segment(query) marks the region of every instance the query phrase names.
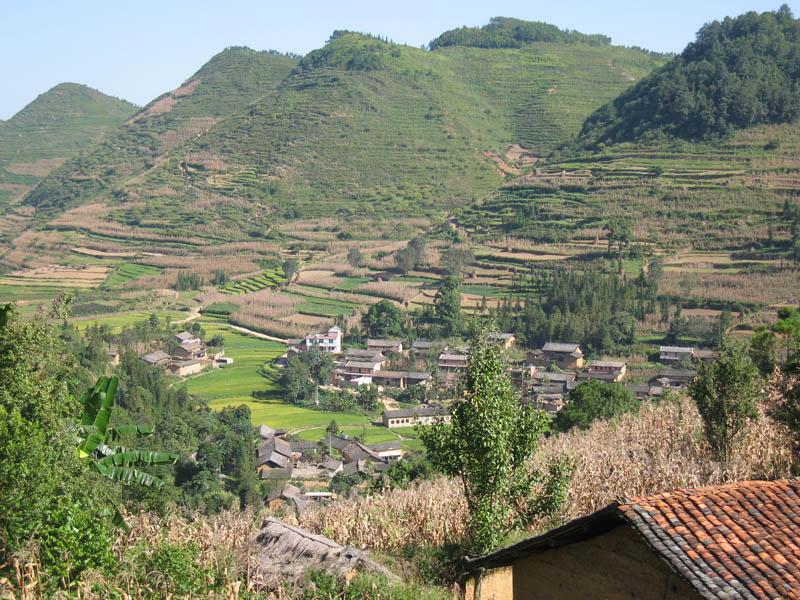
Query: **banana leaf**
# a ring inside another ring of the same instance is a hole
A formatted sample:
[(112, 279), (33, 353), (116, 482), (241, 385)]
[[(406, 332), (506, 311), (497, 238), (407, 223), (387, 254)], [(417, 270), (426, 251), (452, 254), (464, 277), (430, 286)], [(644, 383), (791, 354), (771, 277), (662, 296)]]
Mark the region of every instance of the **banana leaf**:
[(104, 466), (118, 466), (127, 467), (135, 465), (149, 465), (174, 464), (177, 460), (179, 454), (142, 450), (125, 450), (125, 451), (109, 455), (102, 458), (96, 462)]
[(153, 426), (145, 425), (119, 425), (108, 429), (108, 435), (111, 440), (116, 440), (123, 435), (133, 434), (134, 435), (150, 435), (154, 433), (155, 429)]
[(133, 468), (109, 465), (101, 465), (98, 460), (97, 466), (100, 473), (109, 478), (127, 484), (131, 484), (135, 483), (143, 486), (160, 488), (164, 485), (164, 481), (148, 473)]
[(91, 426), (94, 430), (86, 439), (78, 450), (79, 456), (84, 457), (88, 456), (104, 442), (106, 437), (106, 432), (115, 400), (118, 383), (118, 377), (101, 377), (93, 388), (81, 398), (84, 404), (84, 414), (82, 420), (82, 425), (87, 427)]

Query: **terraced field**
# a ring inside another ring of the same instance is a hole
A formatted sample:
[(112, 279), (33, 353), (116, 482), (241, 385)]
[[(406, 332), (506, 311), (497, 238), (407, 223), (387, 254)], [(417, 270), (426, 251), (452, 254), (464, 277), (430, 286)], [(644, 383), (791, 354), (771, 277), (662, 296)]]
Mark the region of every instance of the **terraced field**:
[(114, 334), (119, 333), (123, 328), (132, 326), (136, 323), (148, 320), (153, 313), (162, 321), (167, 318), (172, 322), (184, 320), (188, 316), (188, 312), (156, 310), (153, 311), (140, 311), (122, 312), (105, 315), (98, 315), (90, 317), (73, 319), (72, 322), (78, 330), (84, 330), (93, 325), (104, 325), (109, 327)]
[(601, 239), (598, 251), (603, 251), (603, 226), (611, 219), (635, 219), (633, 234), (637, 242), (671, 248), (691, 247), (700, 251), (739, 250), (765, 244), (772, 229), (774, 246), (778, 249), (788, 236), (780, 217), (787, 198), (791, 199), (800, 182), (800, 125), (758, 127), (740, 132), (727, 141), (713, 145), (679, 142), (663, 145), (619, 144), (595, 153), (581, 153), (569, 159), (538, 166), (535, 172), (522, 177), (460, 213), (458, 221), (472, 237), (488, 240), (506, 235), (542, 243), (559, 244)]
[(257, 291), (268, 288), (273, 288), (285, 282), (286, 280), (282, 273), (277, 270), (266, 270), (258, 275), (232, 281), (220, 288), (223, 293), (237, 294), (244, 294)]
[(110, 288), (124, 286), (131, 282), (144, 277), (157, 275), (161, 273), (162, 269), (155, 267), (133, 263), (122, 263), (114, 268), (103, 283), (103, 287)]

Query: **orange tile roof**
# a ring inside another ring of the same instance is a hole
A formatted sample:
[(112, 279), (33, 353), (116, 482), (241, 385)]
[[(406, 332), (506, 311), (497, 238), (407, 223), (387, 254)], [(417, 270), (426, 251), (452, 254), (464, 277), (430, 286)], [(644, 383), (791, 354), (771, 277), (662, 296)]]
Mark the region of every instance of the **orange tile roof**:
[(629, 523), (642, 535), (646, 542), (705, 598), (800, 598), (800, 480), (742, 482), (704, 488), (674, 491), (651, 496), (630, 499), (618, 505), (618, 509)]
[(615, 502), (596, 512), (568, 523), (558, 528), (482, 557), (467, 561), (467, 570), (507, 566), (519, 559), (601, 535), (622, 524), (630, 526), (641, 535), (647, 545), (691, 585), (702, 598), (800, 599), (800, 480), (792, 480), (740, 482), (704, 488), (678, 490)]

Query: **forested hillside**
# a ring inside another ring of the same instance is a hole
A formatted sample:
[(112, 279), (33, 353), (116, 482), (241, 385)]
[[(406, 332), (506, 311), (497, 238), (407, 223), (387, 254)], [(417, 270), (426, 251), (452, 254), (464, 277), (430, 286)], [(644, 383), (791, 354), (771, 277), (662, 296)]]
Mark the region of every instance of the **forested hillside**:
[(20, 198), (53, 169), (82, 150), (97, 142), (106, 131), (118, 125), (135, 112), (135, 106), (125, 101), (113, 98), (83, 85), (71, 83), (63, 83), (42, 94), (7, 121), (0, 121), (0, 213), (5, 204)]
[(698, 32), (696, 41), (689, 44), (679, 56), (595, 112), (586, 122), (581, 130), (580, 141), (585, 146), (657, 137), (665, 135), (689, 139), (707, 139), (726, 135), (735, 130), (759, 124), (792, 122), (800, 115), (800, 22), (794, 18), (788, 6), (784, 5), (779, 11), (760, 14), (752, 12), (706, 25)]

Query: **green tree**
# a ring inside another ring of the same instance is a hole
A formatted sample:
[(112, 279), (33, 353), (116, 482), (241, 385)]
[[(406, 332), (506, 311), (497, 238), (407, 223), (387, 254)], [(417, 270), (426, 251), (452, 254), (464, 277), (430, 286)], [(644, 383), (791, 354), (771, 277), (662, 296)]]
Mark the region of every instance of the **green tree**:
[(363, 267), (365, 263), (365, 260), (359, 248), (353, 247), (348, 252), (347, 257), (347, 261), (352, 267), (357, 268)]
[(285, 284), (287, 287), (290, 286), (294, 277), (297, 272), (298, 266), (298, 261), (293, 258), (288, 258), (283, 262), (282, 269), (283, 267), (284, 276), (286, 281)]
[(547, 473), (532, 468), (530, 462), (537, 450), (539, 439), (549, 429), (546, 414), (518, 404), (499, 351), (481, 335), (470, 350), (466, 379), (466, 392), (463, 398), (456, 399), (451, 407), (452, 424), (438, 423), (419, 431), (432, 464), (447, 475), (458, 478), (462, 485), (470, 515), (467, 544), (472, 553), (482, 553), (496, 547), (512, 529), (529, 525), (535, 517), (552, 513), (563, 501), (568, 480), (568, 467), (562, 463), (553, 463)]
[(370, 412), (377, 410), (379, 399), (379, 395), (377, 386), (369, 385), (363, 385), (358, 387), (357, 404), (364, 410)]
[(447, 336), (455, 335), (461, 330), (461, 299), (459, 290), (460, 286), (459, 279), (452, 277), (448, 277), (442, 283), (434, 301), (434, 313), (441, 328), (444, 335)]
[(6, 565), (13, 554), (35, 539), (39, 549), (39, 557), (53, 585), (68, 587), (82, 571), (88, 568), (105, 569), (112, 561), (112, 519), (119, 496), (115, 487), (91, 471), (87, 463), (78, 459), (75, 449), (75, 426), (78, 421), (80, 405), (69, 392), (74, 364), (72, 356), (66, 354), (62, 340), (56, 336), (49, 321), (39, 318), (20, 320), (11, 306), (0, 307), (0, 508), (0, 564)]
[(721, 351), (720, 355), (717, 359), (702, 366), (698, 376), (690, 386), (689, 392), (697, 406), (704, 424), (705, 436), (717, 459), (723, 464), (727, 464), (748, 423), (758, 417), (757, 409), (762, 396), (762, 382), (757, 368), (749, 357), (745, 349), (739, 346), (727, 345)]
[(448, 275), (455, 277), (459, 277), (467, 267), (475, 262), (475, 257), (474, 253), (470, 248), (464, 247), (450, 247), (443, 252), (440, 259), (440, 265)]
[(640, 403), (632, 392), (622, 385), (617, 383), (606, 383), (595, 380), (589, 380), (579, 385), (569, 393), (564, 407), (558, 414), (555, 421), (556, 427), (562, 431), (567, 431), (575, 427), (586, 430), (594, 421), (612, 419), (626, 413), (638, 410)]
[(381, 301), (369, 307), (368, 311), (362, 318), (362, 323), (368, 335), (373, 338), (396, 337), (404, 336), (404, 319), (402, 311), (390, 301), (386, 300)]
[(396, 268), (402, 274), (407, 274), (417, 266), (417, 253), (412, 247), (408, 246), (407, 247), (397, 250), (394, 256)]

